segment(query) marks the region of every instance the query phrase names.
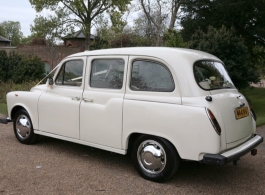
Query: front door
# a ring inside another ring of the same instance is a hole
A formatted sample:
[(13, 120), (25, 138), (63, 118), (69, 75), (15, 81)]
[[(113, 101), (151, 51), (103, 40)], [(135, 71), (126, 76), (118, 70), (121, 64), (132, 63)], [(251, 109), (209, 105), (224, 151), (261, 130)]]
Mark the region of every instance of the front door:
[(41, 95), (38, 105), (39, 113), (39, 130), (45, 132), (63, 136), (76, 139), (79, 139), (79, 113), (80, 105), (82, 97), (83, 89), (83, 84), (84, 66), (86, 62), (86, 58), (84, 57), (82, 58), (73, 58), (70, 60), (65, 60), (62, 64), (61, 68), (56, 76), (54, 81), (54, 85), (50, 86), (46, 93)]
[(87, 66), (85, 86), (82, 100), (80, 108), (80, 139), (94, 144), (119, 149), (121, 149), (122, 125), (122, 118), (123, 102), (125, 91), (125, 85), (128, 56), (116, 56), (93, 57), (92, 56), (87, 58)]

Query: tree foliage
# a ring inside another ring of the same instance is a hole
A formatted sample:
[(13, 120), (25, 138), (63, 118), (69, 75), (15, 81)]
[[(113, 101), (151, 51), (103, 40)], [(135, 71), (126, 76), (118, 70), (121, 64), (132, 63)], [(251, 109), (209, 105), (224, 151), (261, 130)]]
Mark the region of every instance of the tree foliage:
[(139, 27), (136, 27), (144, 30), (141, 30), (145, 32), (145, 36), (147, 36), (152, 39), (153, 42), (155, 46), (162, 46), (163, 44), (163, 35), (169, 28), (169, 30), (173, 30), (176, 22), (180, 7), (182, 4), (184, 0), (138, 0), (138, 1), (140, 5), (140, 10), (139, 16), (135, 21), (135, 25)]
[(48, 41), (49, 42), (56, 42), (57, 40), (70, 33), (73, 32), (73, 26), (69, 27), (65, 26), (66, 25), (61, 24), (61, 20), (60, 16), (51, 16), (51, 15), (47, 17), (42, 16), (38, 16), (34, 19), (34, 23), (35, 24), (31, 25), (31, 31), (32, 35), (31, 36), (35, 38), (44, 39)]
[(260, 46), (256, 46), (254, 49), (254, 55), (258, 56), (257, 57), (257, 59), (255, 61), (258, 67), (258, 71), (260, 76), (260, 78), (264, 79), (265, 77), (265, 56), (263, 55), (258, 55), (261, 53), (265, 53), (265, 47)]
[(252, 0), (254, 1), (246, 0), (186, 0), (183, 4), (183, 16), (181, 22), (183, 27), (182, 34), (185, 41), (189, 40), (196, 30), (200, 29), (205, 32), (206, 32), (209, 25), (210, 25), (218, 29), (224, 25), (228, 28), (233, 28), (235, 33), (240, 36), (244, 39), (244, 43), (248, 48), (251, 53), (256, 45), (265, 46), (265, 0)]
[(194, 34), (191, 39), (189, 43), (190, 48), (199, 50), (207, 52), (212, 54), (218, 57), (224, 62), (225, 66), (229, 73), (232, 80), (237, 88), (244, 88), (249, 86), (249, 82), (257, 82), (259, 78), (256, 70), (253, 63), (251, 62), (250, 55), (247, 48), (244, 44), (244, 41), (242, 37), (235, 34), (234, 29), (228, 29), (224, 26), (220, 29), (216, 29), (211, 26), (209, 26), (206, 33), (199, 29)]
[(6, 77), (5, 81), (11, 80), (14, 81), (14, 76), (15, 78), (14, 74), (17, 70), (18, 65), (21, 60), (22, 60), (23, 56), (18, 54), (19, 53), (14, 52), (10, 52), (8, 56), (7, 63), (7, 68), (6, 72), (7, 78)]
[(85, 35), (86, 41), (86, 49), (89, 49), (90, 43), (91, 26), (94, 19), (101, 14), (109, 10), (115, 10), (115, 11), (119, 10), (123, 11), (126, 7), (130, 0), (71, 0), (73, 1), (65, 0), (29, 0), (32, 5), (38, 13), (44, 9), (48, 9), (53, 10), (55, 14), (54, 18), (58, 20), (56, 23), (64, 27), (80, 27), (83, 31)]
[(13, 81), (16, 83), (21, 83), (27, 81), (32, 81), (39, 80), (42, 78), (43, 78), (45, 70), (44, 66), (44, 62), (38, 56), (34, 55), (31, 55), (27, 57), (23, 57), (21, 61), (19, 62), (13, 75)]
[(164, 0), (160, 1), (140, 0), (139, 0), (141, 7), (143, 11), (143, 17), (139, 18), (136, 22), (146, 29), (146, 35), (154, 40), (155, 46), (161, 46), (162, 44), (162, 36), (161, 36), (166, 29), (166, 21), (168, 18), (168, 14), (167, 1)]
[(164, 33), (164, 36), (165, 46), (170, 47), (186, 47), (186, 45), (183, 40), (181, 35), (179, 31), (169, 29), (168, 31)]
[(4, 81), (5, 82), (10, 80), (14, 82), (15, 83), (19, 83), (31, 81), (35, 81), (41, 79), (44, 75), (45, 70), (44, 69), (44, 62), (38, 57), (34, 55), (27, 56), (23, 56), (17, 53), (13, 52), (9, 53), (9, 55), (4, 51), (0, 51), (0, 81)]
[(21, 29), (20, 22), (10, 21), (5, 21), (1, 23), (0, 24), (0, 35), (12, 41), (11, 44), (12, 46), (16, 46), (21, 43), (22, 38), (23, 36), (23, 32), (22, 34)]
[(0, 36), (4, 36), (4, 30), (2, 26), (0, 24)]
[(0, 81), (5, 81), (7, 77), (7, 66), (8, 68), (7, 63), (8, 59), (7, 52), (4, 50), (0, 50)]
[(63, 37), (70, 33), (71, 35), (73, 32), (74, 28), (73, 26), (65, 25), (61, 22), (63, 16), (64, 18), (63, 14), (58, 14), (54, 16), (51, 15), (47, 17), (42, 16), (38, 16), (34, 19), (34, 23), (31, 27), (31, 31), (32, 33), (31, 38), (31, 42), (28, 44), (37, 45), (43, 45), (47, 46), (45, 48), (49, 54), (49, 56), (52, 68), (55, 66), (55, 62), (58, 57), (58, 49), (57, 45), (61, 39)]
[(125, 28), (123, 32), (119, 34), (115, 34), (112, 27), (110, 26), (104, 26), (104, 27), (97, 29), (97, 35), (91, 46), (91, 49), (100, 49), (111, 48), (130, 47), (151, 46), (153, 43), (151, 39), (149, 37), (143, 36), (136, 30), (133, 28), (129, 27)]

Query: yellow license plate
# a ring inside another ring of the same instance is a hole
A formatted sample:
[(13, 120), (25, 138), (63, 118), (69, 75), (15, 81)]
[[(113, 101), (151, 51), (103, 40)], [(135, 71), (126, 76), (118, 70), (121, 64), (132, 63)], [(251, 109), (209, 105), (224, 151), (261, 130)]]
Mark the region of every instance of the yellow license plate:
[(248, 116), (249, 115), (249, 111), (247, 107), (241, 107), (243, 108), (239, 108), (235, 109), (235, 115), (236, 119), (240, 119)]

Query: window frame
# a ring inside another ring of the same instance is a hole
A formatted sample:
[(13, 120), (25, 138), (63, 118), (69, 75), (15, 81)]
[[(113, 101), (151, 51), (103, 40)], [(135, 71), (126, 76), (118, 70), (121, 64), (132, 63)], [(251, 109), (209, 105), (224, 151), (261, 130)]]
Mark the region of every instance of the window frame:
[[(193, 64), (193, 75), (195, 83), (203, 90), (206, 91), (223, 90), (232, 90), (236, 89), (236, 88), (226, 68), (223, 62), (221, 61), (209, 59), (201, 59), (196, 61)], [(230, 88), (216, 88), (208, 89), (204, 88), (197, 82), (195, 72), (195, 67), (196, 63), (201, 62), (205, 61), (204, 62), (206, 61), (218, 63), (220, 63), (223, 67), (230, 79), (232, 84), (232, 87)]]
[[(167, 66), (163, 63), (155, 60), (149, 59), (137, 58), (139, 59), (134, 59), (131, 64), (130, 67), (130, 71), (129, 76), (130, 74), (130, 79), (128, 84), (130, 89), (131, 90), (135, 92), (145, 92), (158, 93), (156, 92), (161, 93), (171, 93), (175, 91), (176, 87), (175, 81), (173, 75), (168, 67), (169, 66)], [(137, 61), (142, 61), (154, 63), (159, 65), (165, 68), (167, 72), (168, 72), (172, 82), (173, 86), (172, 90), (170, 91), (162, 91), (146, 90), (140, 90), (142, 89), (138, 90), (134, 89), (131, 87), (132, 76), (133, 70), (133, 64)]]
[[(123, 77), (126, 75), (125, 69), (126, 71), (126, 61), (122, 58), (115, 57), (115, 58), (110, 57), (108, 58), (93, 58), (95, 59), (91, 60), (90, 65), (90, 72), (88, 80), (88, 86), (93, 89), (98, 89), (115, 90), (122, 90), (125, 84), (123, 83), (127, 80)], [(93, 73), (93, 62), (97, 60), (122, 60), (123, 62), (123, 70), (122, 83), (121, 88), (117, 88), (103, 87), (99, 87), (91, 86), (91, 80)]]
[[(54, 84), (57, 86), (61, 86), (76, 87), (81, 87), (83, 85), (84, 81), (85, 64), (84, 60), (79, 58), (77, 59), (71, 59), (63, 62), (58, 71), (54, 80)], [(81, 85), (71, 85), (63, 84), (65, 72), (65, 68), (66, 63), (71, 62), (73, 61), (82, 61), (83, 64), (82, 81)], [(62, 69), (64, 69), (63, 71), (64, 71), (63, 77), (62, 84), (60, 84), (56, 83), (56, 81), (58, 78)]]

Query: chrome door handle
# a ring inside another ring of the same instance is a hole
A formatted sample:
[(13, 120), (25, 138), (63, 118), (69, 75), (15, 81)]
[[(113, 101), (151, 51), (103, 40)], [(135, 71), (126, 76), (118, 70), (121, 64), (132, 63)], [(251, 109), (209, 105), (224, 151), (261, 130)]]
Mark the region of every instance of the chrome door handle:
[(93, 102), (93, 99), (83, 98), (83, 101), (86, 102)]
[(75, 100), (80, 101), (80, 97), (71, 97), (72, 100)]

